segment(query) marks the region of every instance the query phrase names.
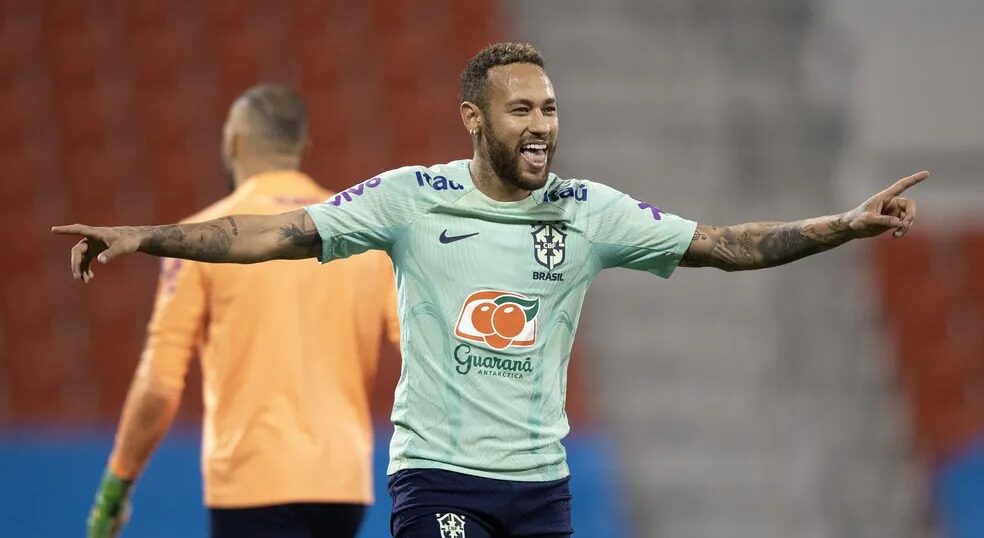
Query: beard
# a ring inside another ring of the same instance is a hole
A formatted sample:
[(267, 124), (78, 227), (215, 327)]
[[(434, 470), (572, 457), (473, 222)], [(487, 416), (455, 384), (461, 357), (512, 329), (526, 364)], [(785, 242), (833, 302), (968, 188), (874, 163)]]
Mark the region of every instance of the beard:
[(496, 135), (495, 130), (490, 121), (486, 120), (481, 129), (481, 133), (486, 142), (487, 152), (491, 166), (496, 175), (506, 183), (523, 190), (533, 191), (543, 187), (547, 180), (552, 161), (554, 150), (553, 144), (548, 144), (547, 153), (547, 161), (541, 173), (532, 178), (524, 178), (520, 169), (521, 156), (519, 147), (511, 148)]

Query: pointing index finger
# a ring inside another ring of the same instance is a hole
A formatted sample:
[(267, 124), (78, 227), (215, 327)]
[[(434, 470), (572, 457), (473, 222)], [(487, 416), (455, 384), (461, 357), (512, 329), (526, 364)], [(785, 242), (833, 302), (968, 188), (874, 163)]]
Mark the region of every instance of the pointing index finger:
[(921, 182), (929, 177), (929, 171), (922, 171), (901, 179), (896, 182), (885, 190), (883, 193), (892, 196), (897, 196), (909, 188)]
[(73, 224), (71, 225), (51, 226), (51, 232), (61, 235), (91, 235), (94, 230), (92, 227), (79, 224)]

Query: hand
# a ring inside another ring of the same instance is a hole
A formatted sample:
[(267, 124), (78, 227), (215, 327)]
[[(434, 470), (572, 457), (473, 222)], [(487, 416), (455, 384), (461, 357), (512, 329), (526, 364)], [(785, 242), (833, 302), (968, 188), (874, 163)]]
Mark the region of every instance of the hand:
[(129, 520), (131, 510), (129, 499), (129, 493), (132, 486), (132, 481), (124, 480), (107, 470), (104, 475), (93, 504), (87, 523), (87, 538), (116, 538)]
[(889, 187), (868, 199), (862, 205), (846, 214), (846, 222), (856, 238), (871, 237), (876, 236), (890, 229), (894, 229), (893, 236), (898, 239), (905, 235), (914, 223), (916, 207), (915, 201), (900, 196), (905, 190), (919, 183), (929, 177), (928, 171), (923, 171), (899, 180)]
[(132, 228), (122, 227), (94, 227), (77, 224), (64, 226), (55, 226), (50, 229), (54, 234), (73, 235), (79, 235), (84, 238), (71, 249), (71, 266), (73, 278), (77, 280), (81, 279), (85, 284), (95, 278), (91, 266), (93, 258), (104, 264), (121, 254), (135, 252), (140, 245), (139, 235)]

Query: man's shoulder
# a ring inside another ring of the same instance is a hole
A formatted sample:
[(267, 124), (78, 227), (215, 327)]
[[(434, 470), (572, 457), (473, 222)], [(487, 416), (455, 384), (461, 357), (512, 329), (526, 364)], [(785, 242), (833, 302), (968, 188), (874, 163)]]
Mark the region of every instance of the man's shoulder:
[(608, 185), (592, 180), (576, 178), (564, 178), (551, 174), (547, 184), (541, 189), (535, 192), (539, 202), (552, 204), (560, 206), (568, 212), (572, 211), (579, 212), (590, 207), (596, 208), (605, 205), (612, 200), (624, 195), (622, 192)]
[(458, 160), (442, 164), (405, 166), (386, 173), (384, 177), (388, 175), (408, 188), (427, 195), (434, 193), (441, 195), (449, 195), (462, 194), (469, 190), (473, 187), (470, 176), (467, 160)]
[(437, 202), (462, 195), (473, 188), (467, 166), (460, 161), (453, 161), (449, 163), (426, 166), (422, 165), (411, 165), (393, 169), (378, 174), (336, 194), (325, 202), (337, 206), (364, 196), (378, 194), (399, 196), (404, 199), (421, 201), (425, 203), (429, 201)]

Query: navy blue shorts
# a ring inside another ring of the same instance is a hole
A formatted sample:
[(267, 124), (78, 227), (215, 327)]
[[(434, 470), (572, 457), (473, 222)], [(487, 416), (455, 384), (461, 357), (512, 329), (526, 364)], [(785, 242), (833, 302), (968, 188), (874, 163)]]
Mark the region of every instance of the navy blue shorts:
[(391, 533), (396, 538), (553, 538), (568, 537), (573, 534), (570, 515), (570, 503), (569, 478), (546, 482), (528, 482), (488, 479), (442, 470), (412, 469), (400, 471), (389, 477), (388, 487), (393, 503), (391, 519)]
[(358, 504), (310, 503), (292, 503), (286, 504), (244, 508), (209, 508), (211, 538), (354, 538), (364, 517), (366, 506)]

